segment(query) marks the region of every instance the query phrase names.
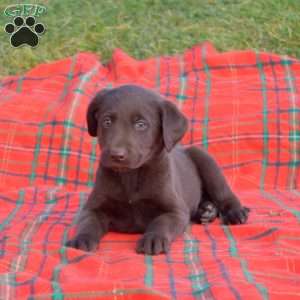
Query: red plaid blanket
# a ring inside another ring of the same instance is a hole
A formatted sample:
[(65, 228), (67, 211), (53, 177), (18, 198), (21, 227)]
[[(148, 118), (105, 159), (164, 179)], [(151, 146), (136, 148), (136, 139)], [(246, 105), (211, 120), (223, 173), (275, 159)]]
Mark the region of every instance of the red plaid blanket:
[[(104, 66), (93, 53), (83, 53), (52, 63), (40, 65), (23, 75), (4, 78), (0, 84), (0, 299), (226, 299), (300, 299), (300, 171), (300, 61), (287, 57), (250, 51), (218, 53), (208, 42), (187, 50), (181, 55), (157, 57), (141, 61), (136, 60), (120, 50), (116, 50), (110, 63)], [(96, 140), (88, 136), (85, 121), (86, 109), (91, 98), (100, 88), (117, 86), (125, 83), (135, 83), (154, 89), (176, 103), (190, 120), (190, 127), (182, 143), (199, 145), (207, 149), (221, 165), (229, 182), (244, 204), (252, 209), (248, 224), (239, 226), (223, 226), (217, 221), (207, 226), (193, 225), (174, 243), (170, 253), (153, 257), (135, 254), (134, 248), (139, 235), (131, 235), (111, 233), (105, 237), (96, 253), (88, 253), (64, 247), (65, 241), (73, 235), (78, 212), (84, 203), (91, 188), (99, 155)]]

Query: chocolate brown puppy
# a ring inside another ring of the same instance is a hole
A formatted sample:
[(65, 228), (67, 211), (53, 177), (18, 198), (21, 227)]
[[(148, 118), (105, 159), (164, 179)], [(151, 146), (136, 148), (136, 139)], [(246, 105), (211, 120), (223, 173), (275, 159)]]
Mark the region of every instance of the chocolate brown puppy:
[(241, 224), (246, 222), (249, 210), (241, 205), (239, 200), (231, 190), (215, 160), (206, 152), (194, 146), (186, 148), (177, 145), (187, 130), (188, 126), (188, 121), (175, 105), (154, 92), (135, 85), (126, 85), (113, 89), (100, 91), (88, 106), (87, 119), (88, 131), (90, 135), (97, 138), (102, 151), (100, 162), (96, 175), (94, 187), (79, 217), (77, 232), (74, 238), (68, 242), (67, 246), (89, 251), (95, 250), (102, 236), (109, 231), (114, 231), (128, 233), (143, 233), (136, 247), (137, 252), (153, 255), (167, 252), (172, 242), (178, 236), (183, 233), (187, 226), (192, 221), (200, 223), (212, 221), (218, 214), (225, 224)]

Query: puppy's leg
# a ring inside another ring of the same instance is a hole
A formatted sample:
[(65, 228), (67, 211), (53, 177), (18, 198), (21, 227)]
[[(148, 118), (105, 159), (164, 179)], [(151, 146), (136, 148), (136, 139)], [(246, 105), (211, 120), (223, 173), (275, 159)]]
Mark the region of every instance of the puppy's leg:
[(189, 222), (189, 216), (187, 215), (175, 213), (165, 213), (154, 219), (147, 228), (147, 229), (142, 238), (138, 241), (136, 251), (139, 253), (144, 253), (150, 255), (156, 255), (160, 253), (164, 253), (168, 252), (171, 242), (180, 234), (184, 231)]
[(80, 214), (77, 233), (75, 237), (67, 242), (66, 246), (87, 251), (92, 251), (96, 250), (101, 237), (108, 231), (108, 222), (106, 217), (93, 210), (88, 209), (84, 209)]
[(220, 213), (220, 216), (224, 224), (241, 224), (246, 222), (248, 217), (249, 209), (242, 206), (240, 202), (236, 196), (231, 190), (227, 183), (225, 178), (215, 160), (206, 152), (196, 147), (193, 146), (186, 149), (186, 151), (192, 159), (196, 165), (201, 179), (203, 183), (203, 187), (206, 193), (214, 204), (216, 205)]

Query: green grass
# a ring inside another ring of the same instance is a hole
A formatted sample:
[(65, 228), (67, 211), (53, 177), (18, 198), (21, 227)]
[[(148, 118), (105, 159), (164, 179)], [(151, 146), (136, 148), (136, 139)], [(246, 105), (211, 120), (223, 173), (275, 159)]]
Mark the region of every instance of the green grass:
[[(59, 0), (44, 1), (27, 1), (23, 3), (35, 3), (44, 4), (48, 9), (47, 14), (38, 19), (47, 26), (47, 31), (36, 48), (23, 47), (15, 49), (10, 46), (9, 37), (4, 31), (0, 30), (0, 76), (23, 73), (37, 64), (54, 60), (73, 55), (80, 51), (90, 51), (98, 53), (104, 63), (110, 59), (113, 49), (117, 47), (121, 48), (136, 58), (141, 59), (153, 56), (174, 54), (205, 40), (213, 42), (217, 49), (223, 51), (235, 49), (251, 49), (274, 52), (300, 58), (300, 0), (183, 0), (123, 0), (83, 1)], [(8, 4), (21, 3), (23, 1), (6, 1), (0, 0), (0, 10), (3, 11)], [(11, 20), (2, 13), (0, 21), (0, 27)]]

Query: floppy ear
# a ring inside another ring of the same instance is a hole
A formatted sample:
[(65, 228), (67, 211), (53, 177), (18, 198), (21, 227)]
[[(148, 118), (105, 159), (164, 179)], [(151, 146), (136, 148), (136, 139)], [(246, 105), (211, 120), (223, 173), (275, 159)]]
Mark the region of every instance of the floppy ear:
[(162, 122), (163, 140), (166, 148), (169, 153), (174, 146), (179, 142), (184, 135), (187, 130), (188, 126), (188, 122), (186, 117), (182, 114), (174, 104), (169, 101), (164, 100), (162, 106)]
[(97, 135), (97, 129), (98, 125), (97, 118), (97, 112), (99, 108), (101, 102), (106, 93), (110, 90), (108, 89), (104, 89), (99, 92), (96, 95), (89, 104), (86, 116), (88, 129), (88, 133), (93, 137), (96, 137)]

